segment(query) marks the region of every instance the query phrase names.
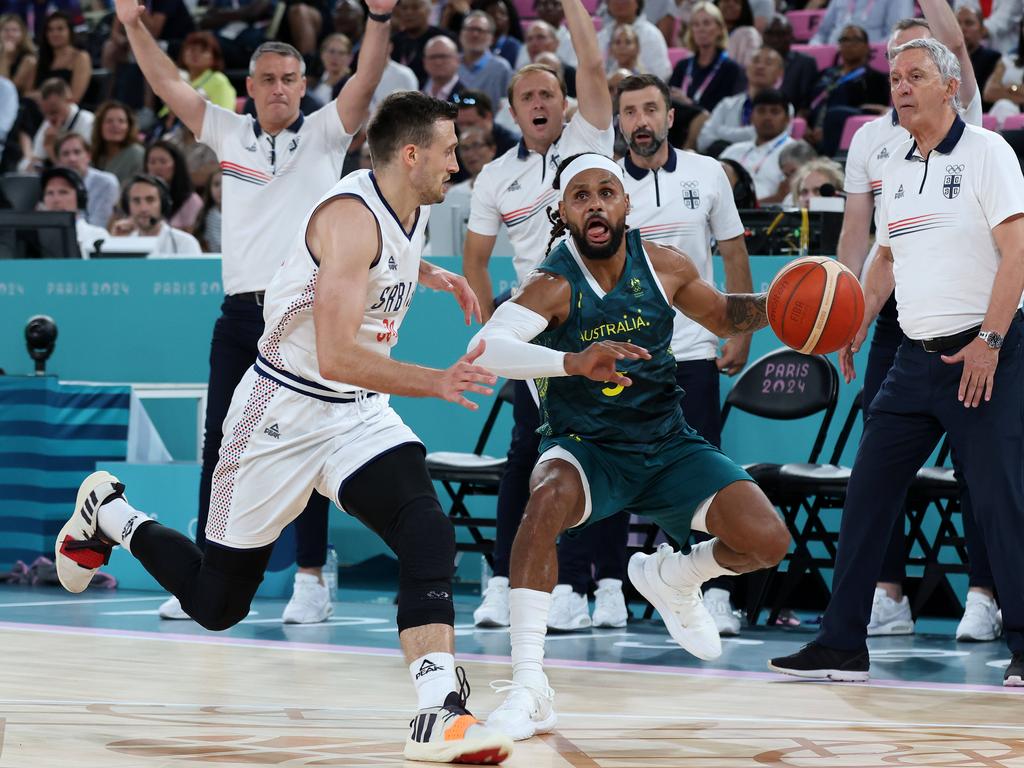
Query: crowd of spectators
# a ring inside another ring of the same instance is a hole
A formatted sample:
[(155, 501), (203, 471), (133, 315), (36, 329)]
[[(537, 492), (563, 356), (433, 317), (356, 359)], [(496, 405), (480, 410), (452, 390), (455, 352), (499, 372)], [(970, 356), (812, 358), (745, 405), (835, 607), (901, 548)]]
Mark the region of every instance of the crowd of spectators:
[[(818, 156), (842, 158), (841, 138), (848, 117), (884, 114), (890, 106), (887, 76), (872, 58), (894, 22), (915, 12), (912, 0), (826, 2), (822, 0), (600, 0), (593, 12), (611, 88), (629, 74), (653, 74), (670, 84), (675, 113), (669, 139), (675, 146), (730, 160), (751, 178), (758, 204), (801, 203), (826, 175), (838, 190), (831, 166), (822, 161), (807, 176), (799, 167)], [(195, 234), (204, 247), (215, 251), (219, 243), (219, 171), (216, 159), (149, 90), (130, 54), (125, 35), (105, 0), (1, 0), (0, 13), (0, 171), (35, 175), (59, 165), (77, 172), (89, 193), (88, 224), (106, 228), (129, 215), (121, 206), (127, 182), (144, 173), (163, 180), (170, 196), (169, 225)], [(574, 109), (576, 60), (557, 0), (403, 0), (394, 12), (391, 57), (373, 102), (396, 90), (415, 88), (459, 104), (462, 170), (454, 181), (469, 189), (483, 164), (515, 147), (520, 137), (507, 105), (507, 89), (514, 71), (530, 63), (543, 63), (563, 78)], [(211, 102), (232, 110), (251, 111), (245, 84), (249, 56), (260, 43), (272, 38), (293, 44), (307, 60), (307, 90), (302, 109), (309, 112), (333, 99), (357, 68), (366, 7), (354, 0), (149, 0), (145, 24), (179, 65), (182, 78)], [(952, 0), (983, 95), (984, 110), (1000, 124), (1024, 106), (1024, 31), (1021, 2)], [(797, 38), (787, 10), (822, 10), (812, 37)], [(345, 168), (366, 165), (367, 151), (361, 136), (355, 137)]]

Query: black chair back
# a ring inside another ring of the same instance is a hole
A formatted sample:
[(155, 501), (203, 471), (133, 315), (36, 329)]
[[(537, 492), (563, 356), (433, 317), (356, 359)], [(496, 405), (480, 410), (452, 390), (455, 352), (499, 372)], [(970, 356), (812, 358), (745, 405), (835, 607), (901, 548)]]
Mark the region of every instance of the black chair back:
[(14, 173), (9, 173), (0, 177), (0, 190), (15, 211), (24, 212), (33, 211), (39, 202), (41, 193), (40, 179), (38, 175)]

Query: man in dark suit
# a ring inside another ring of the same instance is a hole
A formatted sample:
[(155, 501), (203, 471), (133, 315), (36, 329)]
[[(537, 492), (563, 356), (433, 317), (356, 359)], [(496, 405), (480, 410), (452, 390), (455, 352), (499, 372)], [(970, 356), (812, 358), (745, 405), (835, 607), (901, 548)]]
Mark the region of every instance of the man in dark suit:
[(797, 111), (808, 108), (812, 89), (818, 79), (819, 73), (815, 58), (792, 50), (793, 34), (791, 24), (784, 14), (775, 14), (763, 33), (764, 44), (776, 50), (784, 58), (785, 72), (780, 89)]

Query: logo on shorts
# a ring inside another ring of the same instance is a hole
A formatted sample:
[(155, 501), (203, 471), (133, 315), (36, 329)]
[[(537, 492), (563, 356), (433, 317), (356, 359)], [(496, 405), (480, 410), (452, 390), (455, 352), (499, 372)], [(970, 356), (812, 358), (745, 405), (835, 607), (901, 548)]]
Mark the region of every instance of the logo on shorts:
[(264, 432), (267, 435), (275, 439), (279, 439), (280, 437), (279, 427), (276, 422), (265, 429)]
[(962, 181), (962, 176), (965, 166), (963, 165), (947, 165), (946, 170), (947, 174), (944, 178), (942, 190), (944, 196), (948, 199), (953, 199), (959, 195)]
[(902, 199), (904, 196), (904, 189), (902, 183), (898, 189), (894, 196), (894, 199)]
[(415, 677), (417, 680), (421, 677), (431, 673), (444, 670), (445, 668), (437, 665), (428, 659), (424, 659)]

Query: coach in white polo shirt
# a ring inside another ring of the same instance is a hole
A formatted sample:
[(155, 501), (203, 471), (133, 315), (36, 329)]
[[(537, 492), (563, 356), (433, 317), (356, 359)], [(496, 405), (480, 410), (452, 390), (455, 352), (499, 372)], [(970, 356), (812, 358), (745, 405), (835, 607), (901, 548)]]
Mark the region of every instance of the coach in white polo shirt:
[[(499, 230), (504, 224), (514, 250), (513, 263), (519, 283), (544, 259), (552, 229), (547, 210), (556, 207), (560, 194), (551, 187), (561, 160), (574, 154), (591, 151), (611, 157), (614, 143), (611, 99), (592, 21), (580, 0), (562, 0), (565, 19), (578, 58), (577, 83), (578, 112), (566, 126), (562, 121), (567, 105), (564, 82), (554, 71), (542, 64), (529, 64), (514, 74), (509, 87), (509, 108), (524, 138), (516, 146), (485, 166), (475, 181), (463, 256), (465, 274), (480, 303), (486, 321), (495, 306), (488, 266)], [(539, 423), (536, 404), (524, 381), (515, 383), (515, 423), (507, 468), (499, 491), (493, 577), (485, 590), (484, 601), (473, 617), (480, 626), (507, 626), (509, 622), (509, 558), (512, 542), (529, 495), (528, 480), (537, 457), (538, 441), (535, 431)], [(590, 625), (590, 618), (578, 614), (578, 628)], [(574, 602), (586, 614), (586, 600)], [(551, 615), (557, 619), (560, 613), (556, 606)]]
[[(889, 158), (909, 136), (894, 109), (861, 127), (855, 134), (847, 156), (845, 182), (846, 202), (837, 259), (861, 276), (875, 249), (870, 247), (870, 227), (873, 209), (877, 230), (878, 220), (874, 199), (880, 189), (882, 169)], [(952, 50), (959, 60), (963, 77), (959, 92), (961, 102), (967, 106), (962, 117), (968, 124), (980, 126), (982, 121), (981, 95), (958, 20), (944, 0), (920, 0), (926, 18), (908, 18), (896, 23), (888, 42), (888, 53), (910, 40), (933, 36)], [(994, 585), (987, 553), (970, 508), (969, 498), (962, 503), (962, 518), (970, 566), (969, 587), (964, 615), (956, 630), (957, 639), (981, 641), (996, 639), (1001, 632), (1001, 622), (994, 598)], [(915, 626), (909, 601), (903, 593), (906, 564), (906, 538), (904, 525), (896, 525), (890, 539), (876, 591), (868, 631), (869, 636), (913, 633)], [(895, 295), (891, 295), (877, 317), (862, 382), (862, 414), (867, 417), (870, 405), (890, 368), (903, 336), (897, 318)]]
[[(257, 357), (256, 345), (263, 331), (263, 294), (301, 222), (318, 199), (339, 180), (346, 152), (353, 135), (366, 119), (368, 105), (385, 66), (391, 12), (397, 0), (369, 0), (369, 20), (361, 45), (359, 72), (346, 83), (337, 100), (304, 117), (298, 106), (306, 88), (305, 65), (299, 52), (285, 43), (265, 43), (256, 50), (250, 62), (247, 89), (255, 104), (257, 118), (236, 114), (212, 104), (181, 79), (176, 65), (165, 55), (142, 22), (145, 7), (132, 0), (116, 0), (117, 15), (126, 30), (131, 48), (150, 86), (193, 133), (217, 153), (223, 173), (222, 212), (223, 287), (226, 296), (213, 333), (196, 542), (203, 548), (213, 470), (217, 463), (224, 419), (234, 388)], [(327, 500), (315, 493), (296, 523), (298, 571), (293, 595), (284, 613), (285, 622), (304, 623), (323, 621), (331, 614), (331, 604), (320, 573), (326, 558)], [(159, 609), (164, 618), (188, 618), (173, 597)]]
[(873, 589), (883, 560), (878, 537), (888, 533), (900, 517), (904, 492), (945, 431), (959, 462), (989, 554), (1002, 605), (1005, 633), (1012, 656), (1003, 685), (1024, 686), (1024, 570), (1018, 565), (1024, 546), (1024, 327), (1019, 308), (1024, 287), (1024, 178), (1013, 150), (1000, 135), (965, 123), (956, 112), (960, 70), (956, 57), (942, 44), (930, 38), (913, 40), (895, 49), (890, 78), (895, 107), (911, 138), (894, 152), (883, 169), (880, 202), (879, 252), (865, 279), (865, 321), (852, 345), (840, 352), (846, 370), (853, 371), (852, 356), (879, 310), (895, 287), (900, 325), (906, 336), (871, 409), (850, 477), (839, 536), (831, 599), (817, 639), (792, 656), (771, 660), (770, 669), (814, 679), (867, 680), (870, 667), (866, 639)]
[[(742, 223), (734, 202), (732, 190), (721, 164), (713, 158), (678, 150), (666, 140), (674, 116), (668, 86), (652, 74), (626, 77), (617, 88), (616, 109), (619, 127), (628, 144), (628, 152), (620, 162), (624, 170), (624, 188), (631, 202), (626, 224), (639, 229), (644, 239), (678, 248), (694, 262), (704, 280), (714, 283), (711, 244), (714, 237), (723, 260), (727, 292), (752, 293), (752, 279)], [(676, 380), (685, 393), (682, 404), (687, 423), (717, 448), (721, 446), (720, 373), (734, 375), (744, 368), (749, 353), (751, 334), (730, 338), (719, 351), (719, 338), (676, 310), (671, 348), (676, 361)], [(714, 579), (704, 585), (704, 600), (721, 634), (729, 636), (738, 634), (740, 626), (730, 604), (731, 578)]]

